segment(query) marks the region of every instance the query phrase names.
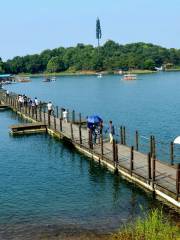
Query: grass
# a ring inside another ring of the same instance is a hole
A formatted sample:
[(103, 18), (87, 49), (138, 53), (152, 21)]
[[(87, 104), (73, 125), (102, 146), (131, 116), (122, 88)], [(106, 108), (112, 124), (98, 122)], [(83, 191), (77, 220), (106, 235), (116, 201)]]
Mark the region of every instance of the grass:
[(180, 229), (179, 227), (172, 224), (169, 220), (164, 217), (162, 211), (161, 211), (157, 209), (156, 210), (152, 210), (146, 217), (145, 219), (141, 218), (137, 219), (134, 224), (130, 224), (122, 229), (121, 231), (115, 234), (113, 234), (111, 240), (180, 240)]
[(152, 73), (156, 73), (156, 71), (150, 70), (139, 70), (138, 69), (130, 71), (130, 73), (137, 74), (145, 74)]

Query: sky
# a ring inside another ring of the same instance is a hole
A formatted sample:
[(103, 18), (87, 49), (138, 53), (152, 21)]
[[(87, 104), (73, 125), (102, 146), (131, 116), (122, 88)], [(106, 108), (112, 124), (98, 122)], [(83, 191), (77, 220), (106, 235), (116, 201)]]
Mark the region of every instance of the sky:
[(95, 30), (96, 19), (99, 17), (101, 22), (102, 34), (101, 44), (110, 39), (122, 44), (137, 42), (149, 42), (169, 48), (180, 48), (180, 0), (90, 0), (4, 0), (0, 0), (0, 57), (4, 60), (18, 56), (29, 54), (39, 53), (46, 49), (51, 49), (63, 46), (63, 47), (74, 46), (78, 43), (97, 45)]

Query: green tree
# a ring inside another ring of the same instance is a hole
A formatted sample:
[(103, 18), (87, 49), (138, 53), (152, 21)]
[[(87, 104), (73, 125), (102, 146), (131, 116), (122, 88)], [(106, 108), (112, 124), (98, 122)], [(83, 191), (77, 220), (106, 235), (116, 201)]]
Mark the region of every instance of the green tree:
[(4, 64), (1, 58), (0, 59), (0, 73), (4, 73), (5, 68), (4, 70)]
[(154, 70), (156, 65), (154, 60), (152, 59), (148, 59), (146, 60), (145, 60), (144, 64), (144, 68), (150, 70)]
[(64, 71), (65, 70), (64, 63), (60, 58), (56, 56), (57, 57), (52, 57), (49, 61), (47, 65), (47, 71), (53, 73), (53, 72), (57, 72)]
[[(180, 66), (180, 50), (176, 49), (167, 49), (160, 46), (155, 45), (141, 42), (123, 45), (121, 45), (109, 39), (103, 46), (94, 47), (91, 45), (85, 45), (81, 43), (78, 43), (77, 46), (65, 48), (61, 47), (50, 50), (48, 49), (39, 54), (29, 55), (22, 57), (17, 56), (12, 59), (5, 62), (0, 61), (0, 71), (10, 73), (16, 74), (21, 73), (42, 73), (47, 70), (50, 72), (57, 72), (67, 70), (73, 71), (86, 70), (93, 70), (97, 71), (106, 70), (113, 70), (121, 68), (124, 69), (132, 68), (137, 69), (148, 69), (153, 70), (155, 66), (159, 67), (168, 63), (173, 64), (175, 68), (176, 66)], [(97, 19), (97, 38), (99, 43), (101, 36), (101, 30), (100, 21), (101, 20)]]

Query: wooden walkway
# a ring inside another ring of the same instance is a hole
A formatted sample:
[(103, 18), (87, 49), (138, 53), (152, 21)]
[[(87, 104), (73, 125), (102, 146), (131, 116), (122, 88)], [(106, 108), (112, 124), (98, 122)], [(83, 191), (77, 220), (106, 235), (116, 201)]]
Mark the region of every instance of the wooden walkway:
[(82, 121), (81, 116), (77, 122), (73, 118), (67, 122), (62, 120), (61, 116), (49, 116), (45, 110), (40, 107), (34, 110), (29, 107), (20, 107), (17, 101), (17, 97), (15, 95), (5, 96), (5, 92), (0, 94), (2, 103), (9, 106), (14, 111), (33, 122), (40, 122), (40, 125), (47, 126), (49, 133), (67, 141), (71, 142), (72, 145), (84, 154), (105, 165), (112, 170), (120, 172), (122, 176), (153, 192), (167, 203), (176, 207), (179, 212), (180, 206), (180, 164), (173, 166), (157, 159), (154, 153), (145, 154), (135, 150), (131, 147), (125, 145), (114, 141), (111, 145), (107, 136), (102, 136), (98, 139), (96, 144), (93, 144), (91, 140), (91, 136), (88, 130), (84, 124), (81, 124)]

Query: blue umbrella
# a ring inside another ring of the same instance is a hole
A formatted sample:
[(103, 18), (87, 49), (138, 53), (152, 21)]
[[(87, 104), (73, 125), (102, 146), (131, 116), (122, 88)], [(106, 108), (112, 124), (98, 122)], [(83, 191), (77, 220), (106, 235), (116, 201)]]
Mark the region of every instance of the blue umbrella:
[(87, 120), (88, 123), (97, 124), (95, 123), (100, 123), (102, 120), (99, 116), (95, 115), (91, 116), (89, 116)]

